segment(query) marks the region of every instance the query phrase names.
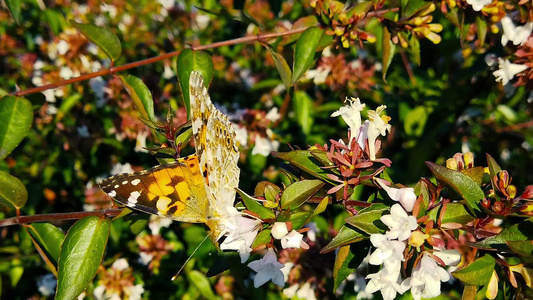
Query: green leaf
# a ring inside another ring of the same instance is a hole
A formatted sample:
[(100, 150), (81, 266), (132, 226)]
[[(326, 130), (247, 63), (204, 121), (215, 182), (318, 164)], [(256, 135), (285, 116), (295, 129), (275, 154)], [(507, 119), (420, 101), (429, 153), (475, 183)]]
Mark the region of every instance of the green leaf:
[(321, 160), (317, 159), (316, 155), (319, 155), (319, 152), (323, 152), (325, 156), (325, 151), (320, 151), (312, 150), (314, 151), (304, 150), (295, 150), (297, 151), (283, 152), (285, 153), (273, 152), (272, 154), (273, 156), (286, 161), (300, 169), (305, 172), (313, 176), (321, 179), (332, 184), (336, 184), (326, 175), (329, 174), (320, 167), (333, 165), (330, 161), (328, 165), (324, 165)]
[(188, 277), (190, 282), (199, 290), (201, 294), (204, 299), (214, 299), (215, 297), (208, 279), (207, 278), (204, 274), (196, 270), (192, 270), (192, 271), (187, 272)]
[(294, 85), (300, 78), (313, 64), (315, 60), (315, 55), (320, 41), (324, 33), (324, 32), (321, 28), (314, 26), (316, 27), (310, 27), (303, 32), (297, 42), (295, 47), (292, 79), (291, 81)]
[(482, 215), (482, 211), (480, 207), (480, 203), (484, 196), (483, 190), (481, 188), (476, 182), (466, 175), (462, 174), (462, 173), (427, 161), (426, 164), (438, 180), (445, 185), (448, 186), (461, 195), (464, 200), (466, 200), (466, 204), (470, 212), (476, 216)]
[(345, 245), (340, 247), (336, 255), (335, 260), (333, 272), (334, 284), (333, 290), (337, 290), (339, 286), (350, 274), (354, 273), (358, 266), (352, 262), (357, 259), (354, 253), (351, 249), (352, 245)]
[(426, 1), (422, 0), (409, 0), (407, 1), (402, 1), (402, 4), (401, 17), (403, 20), (408, 19), (417, 13), (428, 8), (432, 3), (427, 3)]
[(109, 235), (110, 225), (110, 220), (106, 218), (102, 218), (95, 216), (90, 216), (77, 221), (69, 230), (62, 245), (60, 253), (58, 271), (58, 283), (57, 287), (56, 300), (70, 300), (75, 298), (84, 291), (88, 284), (93, 280), (102, 259)]
[(412, 53), (418, 66), (420, 66), (421, 61), (420, 56), (420, 43), (417, 37), (413, 35), (411, 38), (409, 43), (411, 50)]
[(493, 188), (497, 188), (497, 184), (495, 176), (502, 170), (498, 163), (496, 162), (492, 156), (487, 153), (486, 155), (488, 168), (489, 170), (490, 177)]
[(273, 59), (276, 67), (285, 86), (287, 90), (289, 90), (291, 86), (291, 81), (292, 73), (290, 68), (286, 61), (281, 54), (274, 52), (270, 46), (266, 45), (266, 47)]
[(360, 232), (360, 231), (356, 230), (349, 226), (343, 225), (340, 229), (336, 236), (323, 248), (322, 248), (320, 252), (321, 254), (329, 252), (334, 250), (342, 246), (360, 241), (369, 238), (369, 236)]
[(154, 122), (156, 121), (154, 113), (154, 106), (151, 92), (147, 87), (142, 80), (132, 75), (125, 76), (120, 76), (120, 77), (133, 102), (143, 118), (147, 119)]
[[(453, 7), (455, 8), (449, 8), (447, 13), (445, 13), (446, 18), (454, 25), (458, 28), (461, 28), (461, 21), (459, 20), (462, 19), (462, 14), (463, 16), (462, 10), (460, 11), (458, 7)], [(461, 18), (460, 18), (459, 14), (461, 14)]]
[(13, 18), (17, 23), (20, 23), (21, 2), (21, 1), (22, 0), (5, 0), (5, 3)]
[(248, 195), (243, 191), (238, 188), (236, 188), (237, 191), (243, 200), (244, 203), (247, 209), (257, 214), (260, 218), (265, 219), (273, 219), (275, 218), (275, 214), (272, 210), (267, 208), (260, 204), (257, 200), (252, 197)]
[(10, 205), (16, 208), (17, 210), (21, 208), (25, 205), (27, 201), (28, 195), (26, 188), (22, 182), (17, 178), (5, 172), (0, 171), (0, 203), (8, 206)]
[(32, 223), (32, 224), (25, 226), (27, 231), (36, 242), (41, 245), (43, 249), (52, 262), (57, 266), (57, 262), (59, 258), (61, 246), (65, 236), (63, 232), (57, 227), (49, 223)]
[(252, 249), (254, 249), (259, 246), (264, 245), (271, 242), (272, 239), (271, 234), (271, 229), (266, 229), (259, 232), (252, 245)]
[(306, 92), (302, 91), (295, 91), (293, 99), (294, 110), (298, 124), (303, 132), (306, 136), (311, 132), (311, 128), (313, 123), (313, 101)]
[(483, 257), (477, 259), (466, 267), (451, 273), (453, 276), (468, 285), (472, 285), (479, 286), (484, 285), (488, 283), (492, 275), (495, 265), (495, 260), (492, 256), (488, 255), (484, 255)]
[(288, 186), (283, 192), (281, 196), (281, 208), (284, 209), (291, 208), (289, 209), (294, 209), (300, 206), (304, 203), (320, 189), (325, 184), (320, 180), (301, 180), (303, 181), (296, 182)]
[(386, 82), (386, 74), (391, 63), (393, 58), (396, 45), (392, 42), (391, 35), (387, 27), (385, 26), (383, 27), (382, 42), (382, 63), (383, 67), (382, 76), (384, 81)]
[(360, 211), (358, 214), (348, 218), (346, 220), (347, 223), (363, 231), (369, 235), (372, 234), (382, 233), (387, 230), (387, 226), (383, 224), (380, 220), (381, 216), (389, 212), (390, 208), (383, 204), (374, 204)]
[(0, 125), (0, 160), (2, 160), (14, 150), (27, 134), (31, 126), (33, 119), (33, 111), (31, 102), (24, 98), (7, 96), (0, 99)]
[(404, 124), (404, 129), (406, 134), (410, 136), (420, 137), (424, 133), (424, 129), (430, 112), (426, 107), (422, 106), (417, 106), (409, 111), (405, 117)]
[(298, 230), (302, 228), (311, 217), (312, 216), (312, 212), (302, 211), (295, 211), (297, 212), (293, 212), (290, 216), (290, 222), (291, 220), (293, 230)]
[(175, 140), (175, 144), (178, 145), (182, 144), (181, 145), (181, 147), (183, 147), (188, 144), (192, 136), (192, 127), (190, 127), (182, 133), (177, 136)]
[[(458, 203), (446, 203), (446, 209), (443, 216), (441, 216), (441, 224), (452, 223), (456, 223), (465, 224), (475, 219), (466, 209), (464, 204)], [(430, 220), (437, 221), (437, 217), (439, 213), (442, 213), (442, 206), (441, 209), (433, 209), (429, 211), (428, 215)]]
[(526, 240), (528, 241), (511, 241), (507, 242), (507, 244), (511, 250), (519, 255), (527, 257), (532, 257), (533, 251), (533, 245), (531, 240)]
[(478, 37), (479, 42), (479, 46), (483, 46), (484, 45), (487, 32), (487, 22), (482, 17), (478, 15), (476, 18), (477, 35)]
[(71, 21), (71, 24), (76, 28), (86, 37), (92, 42), (101, 48), (107, 55), (112, 61), (116, 61), (120, 57), (122, 49), (121, 47), (121, 43), (117, 36), (108, 29), (109, 28), (99, 27), (95, 25), (89, 24), (78, 23), (74, 21)]
[(460, 171), (462, 173), (466, 175), (476, 182), (476, 184), (481, 185), (484, 177), (484, 168), (482, 167), (474, 167), (472, 168), (464, 169)]
[(200, 51), (194, 51), (190, 49), (183, 49), (179, 55), (177, 60), (176, 71), (182, 93), (187, 111), (188, 120), (190, 117), (190, 105), (189, 82), (190, 74), (194, 71), (199, 72), (202, 76), (204, 80), (204, 84), (208, 87), (213, 76), (214, 69), (212, 59), (207, 53)]

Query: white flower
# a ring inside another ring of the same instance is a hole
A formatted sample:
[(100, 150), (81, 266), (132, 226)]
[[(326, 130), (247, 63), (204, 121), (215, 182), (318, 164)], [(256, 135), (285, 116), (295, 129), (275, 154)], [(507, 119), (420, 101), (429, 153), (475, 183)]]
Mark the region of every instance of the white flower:
[(441, 259), (446, 265), (447, 266), (455, 266), (459, 264), (462, 258), (460, 252), (456, 249), (439, 249), (438, 251), (434, 251), (433, 254)]
[(284, 276), (284, 281), (287, 282), (289, 278), (290, 272), (294, 266), (295, 265), (294, 263), (289, 261), (290, 262), (286, 262), (284, 266), (281, 270)]
[(273, 151), (277, 151), (279, 147), (279, 142), (271, 139), (259, 136), (256, 136), (255, 143), (255, 145), (252, 151), (252, 155), (258, 154), (266, 157), (267, 156)]
[(405, 292), (406, 288), (400, 284), (400, 264), (398, 267), (390, 270), (386, 268), (382, 268), (381, 270), (376, 273), (370, 274), (365, 277), (370, 280), (366, 286), (365, 291), (367, 293), (374, 293), (380, 291), (384, 300), (394, 299), (398, 293), (402, 294)]
[(359, 132), (361, 125), (361, 114), (360, 112), (364, 109), (365, 105), (361, 103), (359, 98), (352, 98), (350, 99), (346, 98), (345, 102), (349, 101), (348, 105), (346, 105), (331, 114), (331, 117), (341, 116), (348, 126), (349, 126), (351, 134), (351, 139), (349, 145), (351, 142), (353, 140)]
[(368, 263), (374, 265), (379, 265), (384, 264), (385, 268), (392, 270), (400, 267), (401, 263), (404, 259), (403, 252), (406, 246), (404, 242), (393, 240), (389, 240), (385, 235), (379, 234), (373, 234), (370, 236), (370, 240), (374, 247), (376, 248), (369, 258)]
[(151, 231), (152, 235), (157, 235), (160, 233), (160, 229), (163, 227), (167, 228), (172, 224), (173, 220), (170, 218), (164, 217), (160, 217), (155, 215), (151, 215), (150, 218), (149, 225), (148, 225)]
[(241, 264), (247, 261), (252, 250), (251, 247), (258, 233), (260, 227), (261, 221), (257, 219), (246, 217), (244, 217), (241, 213), (235, 212), (232, 217), (226, 218), (224, 219), (225, 233), (228, 233), (225, 239), (220, 245), (220, 250), (234, 250), (238, 251), (241, 259)]
[(389, 187), (385, 184), (387, 181), (379, 178), (375, 178), (376, 182), (386, 191), (388, 195), (392, 200), (397, 201), (401, 204), (406, 211), (410, 212), (412, 211), (417, 198), (413, 188), (393, 188)]
[(515, 64), (511, 63), (509, 60), (505, 59), (499, 58), (499, 70), (494, 71), (493, 74), (496, 78), (496, 82), (502, 82), (503, 85), (506, 85), (509, 81), (513, 79), (515, 75), (528, 69), (527, 65)]
[(126, 290), (126, 291), (124, 292), (129, 293), (129, 300), (140, 300), (141, 298), (141, 296), (144, 291), (143, 285), (142, 284), (138, 284), (133, 287)]
[(283, 289), (283, 295), (288, 298), (291, 299), (296, 295), (297, 290), (298, 292), (299, 284), (295, 284), (289, 287), (290, 288)]
[(38, 290), (42, 295), (47, 297), (54, 294), (55, 292), (55, 288), (57, 284), (57, 280), (53, 273), (49, 273), (47, 274), (42, 276), (37, 279), (37, 282)]
[(307, 237), (310, 241), (315, 242), (316, 240), (316, 235), (319, 231), (319, 230), (316, 223), (315, 222), (311, 222), (307, 224), (306, 223), (305, 227), (310, 229), (307, 232)]
[(134, 149), (135, 152), (142, 152), (146, 153), (150, 152), (146, 149), (146, 140), (148, 136), (149, 132), (150, 131), (144, 130), (142, 131), (140, 131), (137, 135), (136, 141), (136, 145)]
[(394, 204), (391, 208), (391, 214), (387, 215), (383, 215), (380, 219), (382, 222), (388, 226), (390, 230), (386, 232), (385, 236), (390, 239), (397, 239), (401, 241), (407, 240), (411, 234), (410, 233), (418, 227), (417, 221), (415, 217), (407, 214), (400, 204)]
[(320, 66), (316, 69), (312, 69), (308, 70), (305, 74), (305, 78), (311, 80), (312, 78), (314, 85), (318, 85), (326, 82), (327, 77), (331, 71), (331, 69)]
[(515, 45), (521, 45), (525, 43), (529, 37), (533, 28), (533, 23), (529, 22), (522, 26), (515, 26), (511, 18), (507, 16), (504, 16), (501, 21), (503, 32), (501, 40), (502, 45), (505, 46), (510, 40)]
[(65, 66), (60, 69), (60, 71), (59, 76), (64, 79), (66, 80), (71, 78), (74, 77), (74, 73), (70, 67)]
[(57, 53), (61, 55), (65, 55), (69, 49), (70, 46), (69, 45), (65, 40), (61, 40), (56, 44)]
[(281, 240), (281, 244), (283, 249), (290, 248), (301, 248), (299, 247), (305, 248), (305, 246), (301, 243), (306, 243), (304, 242), (303, 241), (303, 234), (299, 233), (295, 230), (292, 230), (289, 234), (285, 235)]
[(148, 265), (153, 259), (154, 256), (145, 252), (142, 252), (142, 250), (139, 254), (139, 262), (144, 265)]
[(113, 19), (116, 17), (117, 13), (117, 9), (115, 5), (105, 4), (106, 3), (102, 4), (101, 3), (100, 8), (99, 6), (101, 12), (104, 13), (106, 12), (109, 13), (110, 18)]
[(415, 267), (411, 277), (404, 282), (411, 287), (411, 292), (414, 299), (418, 300), (422, 298), (433, 298), (441, 294), (440, 285), (441, 281), (445, 282), (449, 280), (450, 276), (446, 270), (438, 266), (435, 260), (425, 253), (422, 258), (419, 264)]
[(316, 300), (316, 298), (314, 290), (309, 282), (306, 282), (305, 284), (300, 287), (296, 293), (297, 298), (302, 299), (312, 300)]
[(168, 64), (164, 66), (164, 71), (162, 77), (165, 79), (169, 79), (173, 77), (174, 75), (174, 73)]
[(248, 134), (247, 130), (244, 126), (242, 127), (234, 123), (231, 123), (236, 135), (235, 136), (235, 140), (239, 146), (244, 147), (248, 146), (247, 145), (248, 139)]
[(281, 116), (280, 115), (277, 107), (273, 107), (266, 115), (265, 118), (271, 121), (271, 122), (275, 122), (280, 119)]
[(492, 0), (466, 0), (467, 3), (471, 5), (474, 11), (479, 11), (483, 9), (483, 7), (492, 3)]
[(199, 30), (203, 30), (206, 29), (209, 24), (210, 20), (210, 16), (209, 15), (201, 14), (197, 14), (196, 17), (196, 23), (197, 27)]
[(129, 264), (126, 259), (122, 258), (117, 260), (112, 264), (111, 268), (113, 268), (119, 271), (123, 271), (129, 267)]
[(275, 284), (281, 287), (284, 287), (284, 277), (281, 269), (284, 265), (278, 262), (276, 255), (273, 249), (269, 248), (267, 253), (264, 257), (259, 260), (253, 261), (248, 264), (248, 268), (249, 267), (257, 273), (254, 279), (254, 287), (257, 288), (270, 280)]
[(121, 164), (122, 163), (118, 163), (114, 165), (113, 166), (110, 172), (110, 175), (115, 175), (125, 173), (130, 173), (134, 172), (133, 168), (132, 167), (129, 163)]
[(371, 110), (368, 111), (369, 124), (368, 125), (367, 132), (368, 144), (369, 146), (370, 160), (375, 160), (375, 141), (379, 135), (384, 136), (386, 135), (387, 131), (390, 132), (392, 126), (387, 122), (391, 119), (387, 115), (381, 116), (379, 115), (386, 109), (386, 105), (380, 105), (375, 111)]
[(287, 235), (288, 234), (288, 230), (287, 226), (285, 222), (275, 222), (271, 230), (271, 235), (276, 239), (281, 239)]

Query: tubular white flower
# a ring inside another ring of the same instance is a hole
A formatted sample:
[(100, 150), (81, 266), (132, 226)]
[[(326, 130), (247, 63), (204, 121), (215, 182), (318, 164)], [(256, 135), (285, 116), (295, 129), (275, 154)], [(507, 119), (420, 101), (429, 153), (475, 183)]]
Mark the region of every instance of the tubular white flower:
[(413, 188), (392, 188), (384, 184), (388, 181), (378, 178), (375, 178), (376, 182), (385, 190), (391, 199), (400, 203), (407, 212), (411, 212), (413, 210), (417, 197), (415, 193)]
[(281, 244), (283, 249), (290, 248), (298, 248), (302, 247), (303, 239), (303, 234), (299, 233), (295, 230), (292, 230), (289, 234), (285, 235), (281, 240)]
[(275, 284), (281, 287), (285, 285), (283, 272), (282, 274), (281, 270), (284, 265), (278, 262), (276, 255), (273, 249), (269, 248), (267, 253), (264, 257), (259, 260), (253, 261), (248, 264), (248, 268), (249, 267), (257, 273), (254, 279), (254, 287), (257, 288), (270, 280)]
[(474, 11), (478, 11), (482, 10), (485, 6), (491, 4), (492, 2), (492, 0), (466, 0), (467, 3), (471, 5)]
[(529, 68), (525, 65), (511, 63), (509, 60), (505, 59), (499, 58), (499, 70), (494, 71), (493, 74), (496, 78), (496, 82), (502, 82), (503, 86), (510, 82), (509, 81), (513, 79), (515, 75), (528, 69)]
[(402, 294), (407, 290), (400, 283), (401, 279), (400, 274), (400, 264), (398, 267), (394, 269), (390, 270), (386, 268), (382, 268), (381, 270), (376, 273), (370, 274), (365, 277), (370, 280), (365, 287), (365, 293), (374, 293), (380, 291), (384, 300), (394, 299), (398, 293)]
[(404, 282), (411, 287), (411, 292), (414, 299), (419, 300), (422, 298), (432, 298), (440, 295), (441, 291), (440, 287), (441, 281), (445, 282), (449, 280), (450, 276), (444, 268), (438, 266), (435, 260), (425, 253), (422, 258), (419, 264), (415, 267), (411, 277)]
[(272, 236), (276, 239), (281, 239), (286, 236), (289, 232), (287, 226), (285, 222), (275, 222), (272, 228), (271, 232)]
[(501, 21), (503, 32), (501, 40), (502, 45), (505, 46), (510, 40), (515, 45), (521, 45), (525, 43), (529, 37), (533, 28), (533, 23), (529, 22), (522, 26), (515, 26), (511, 18), (507, 16), (504, 16)]
[(460, 262), (462, 257), (460, 252), (456, 249), (444, 249), (440, 250), (440, 248), (438, 251), (434, 251), (433, 254), (434, 255), (440, 258), (446, 265), (447, 266), (457, 266)]
[(260, 220), (246, 217), (244, 217), (241, 213), (236, 212), (223, 220), (227, 235), (223, 242), (219, 245), (221, 250), (234, 250), (238, 251), (241, 259), (241, 264), (247, 261), (252, 250), (251, 246), (257, 236), (261, 222)]
[(394, 240), (392, 241), (388, 239), (385, 235), (379, 234), (373, 234), (370, 236), (370, 240), (373, 246), (377, 248), (370, 256), (367, 263), (374, 265), (379, 265), (384, 264), (385, 268), (390, 270), (395, 269), (400, 267), (401, 263), (404, 259), (403, 252), (406, 246), (404, 242)]
[(383, 215), (380, 219), (384, 224), (388, 226), (390, 230), (386, 232), (385, 236), (390, 239), (396, 239), (396, 238), (400, 241), (404, 241), (408, 239), (412, 231), (417, 229), (418, 227), (417, 221), (415, 217), (407, 214), (400, 204), (394, 204), (391, 208), (391, 214), (387, 215)]
[(375, 111), (371, 110), (368, 111), (369, 124), (368, 125), (367, 132), (368, 144), (369, 146), (370, 160), (374, 160), (376, 155), (375, 144), (377, 137), (386, 135), (387, 131), (390, 132), (391, 128), (391, 124), (388, 124), (389, 117), (385, 115), (380, 117), (380, 114), (386, 109), (386, 105), (380, 105)]
[(351, 139), (354, 139), (359, 132), (361, 125), (361, 112), (364, 108), (365, 104), (361, 103), (359, 98), (352, 98), (350, 99), (346, 98), (345, 102), (348, 101), (349, 103), (331, 114), (331, 117), (336, 117), (341, 116), (350, 129), (351, 135)]

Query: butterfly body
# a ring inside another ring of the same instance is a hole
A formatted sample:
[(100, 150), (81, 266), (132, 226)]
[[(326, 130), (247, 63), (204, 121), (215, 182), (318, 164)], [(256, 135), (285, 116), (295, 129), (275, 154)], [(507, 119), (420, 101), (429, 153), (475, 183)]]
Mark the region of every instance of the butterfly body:
[(196, 153), (169, 164), (157, 166), (145, 171), (117, 175), (104, 180), (100, 184), (103, 191), (120, 203), (137, 210), (184, 222), (197, 223), (205, 223), (212, 232), (212, 238), (215, 242), (223, 233), (224, 227), (220, 221), (227, 215), (235, 212), (233, 204), (240, 171), (237, 165), (239, 154), (235, 139), (235, 132), (226, 116), (213, 106), (202, 78), (197, 72), (192, 72), (189, 83), (189, 88), (191, 103), (191, 117)]

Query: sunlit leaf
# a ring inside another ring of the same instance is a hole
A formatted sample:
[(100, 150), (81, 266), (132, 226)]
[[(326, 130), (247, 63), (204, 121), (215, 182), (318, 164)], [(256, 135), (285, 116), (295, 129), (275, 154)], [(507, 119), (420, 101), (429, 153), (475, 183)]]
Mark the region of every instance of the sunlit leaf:
[(320, 253), (326, 253), (334, 250), (344, 245), (359, 242), (370, 237), (360, 231), (354, 229), (350, 226), (343, 225), (340, 229), (337, 234), (325, 247), (321, 249)]
[(488, 283), (492, 275), (495, 265), (495, 259), (491, 256), (487, 254), (482, 257), (477, 259), (473, 262), (467, 266), (463, 268), (452, 273), (453, 276), (468, 285), (473, 285), (477, 286), (484, 285)]
[(5, 3), (13, 18), (17, 23), (20, 23), (21, 1), (22, 2), (21, 0), (5, 0)]
[(54, 264), (56, 265), (59, 258), (61, 246), (64, 239), (65, 235), (59, 228), (49, 223), (33, 223), (25, 226), (28, 232), (39, 245), (41, 245)]
[(215, 297), (210, 284), (207, 278), (203, 273), (196, 270), (192, 270), (192, 271), (187, 272), (188, 278), (189, 276), (189, 281), (199, 290), (201, 294), (204, 299), (215, 299)]
[(278, 152), (273, 152), (272, 155), (288, 162), (305, 172), (313, 176), (321, 179), (325, 181), (333, 184), (334, 182), (326, 175), (328, 174), (325, 170), (320, 167), (324, 166), (316, 156), (318, 151), (300, 150), (285, 152), (284, 153)]
[(426, 164), (438, 180), (458, 193), (466, 202), (466, 204), (470, 211), (475, 215), (481, 215), (482, 213), (480, 206), (480, 201), (484, 198), (484, 194), (481, 188), (476, 182), (466, 175), (462, 174), (462, 173), (427, 161)]
[(299, 126), (304, 134), (307, 135), (311, 132), (311, 128), (313, 123), (313, 111), (314, 109), (312, 100), (306, 92), (302, 91), (295, 91), (293, 98), (293, 104), (296, 118)]
[(22, 208), (26, 203), (28, 198), (28, 194), (26, 188), (22, 182), (17, 178), (3, 171), (0, 171), (0, 203), (8, 206), (12, 206), (18, 209)]
[(27, 134), (31, 126), (33, 119), (33, 113), (32, 104), (26, 98), (6, 96), (0, 99), (0, 160), (4, 159), (7, 155), (13, 151)]
[(294, 209), (298, 207), (304, 203), (320, 189), (325, 183), (319, 180), (301, 180), (303, 181), (296, 182), (288, 186), (283, 192), (281, 198), (281, 206), (283, 210), (289, 208)]
[(300, 78), (313, 64), (315, 60), (315, 55), (320, 41), (324, 33), (322, 29), (318, 27), (310, 27), (303, 32), (297, 42), (295, 48), (292, 80), (291, 81), (294, 85)]
[(291, 85), (291, 79), (292, 73), (290, 68), (286, 61), (281, 54), (275, 52), (271, 49), (272, 48), (268, 46), (266, 47), (273, 59), (276, 67), (285, 86), (288, 91)]
[(143, 118), (153, 121), (156, 121), (154, 113), (154, 107), (152, 95), (150, 91), (147, 87), (142, 80), (132, 75), (125, 76), (120, 76), (120, 77), (133, 102)]
[(177, 60), (176, 71), (187, 111), (188, 120), (190, 117), (190, 105), (189, 84), (190, 74), (194, 71), (199, 72), (202, 76), (204, 80), (204, 83), (208, 88), (213, 76), (214, 67), (213, 66), (213, 62), (209, 54), (201, 51), (194, 51), (190, 49), (183, 49), (179, 55)]
[(76, 28), (86, 37), (92, 42), (101, 48), (108, 56), (112, 61), (116, 61), (120, 57), (122, 49), (121, 47), (121, 43), (117, 36), (107, 28), (101, 27), (95, 25), (89, 24), (78, 23), (74, 21), (71, 21), (71, 24)]
[(110, 225), (110, 220), (106, 218), (102, 218), (95, 216), (90, 216), (77, 221), (69, 230), (62, 245), (60, 253), (58, 269), (58, 281), (56, 299), (63, 300), (69, 300), (74, 299), (84, 291), (87, 286), (93, 279), (96, 274), (104, 253), (109, 235)]
[(347, 223), (365, 232), (370, 235), (371, 234), (383, 233), (387, 228), (380, 220), (381, 216), (388, 213), (390, 209), (389, 207), (383, 204), (374, 204), (362, 210), (358, 214), (348, 218), (346, 220)]
[(385, 78), (386, 78), (386, 74), (391, 63), (393, 58), (396, 45), (392, 42), (391, 33), (390, 35), (389, 29), (385, 26), (383, 27), (382, 40), (382, 63), (383, 67), (382, 76), (384, 81), (386, 81)]
[(236, 188), (237, 191), (243, 200), (244, 203), (247, 209), (255, 213), (260, 217), (263, 219), (274, 219), (275, 215), (273, 211), (272, 210), (265, 207), (252, 197), (248, 195), (243, 191), (238, 188)]

